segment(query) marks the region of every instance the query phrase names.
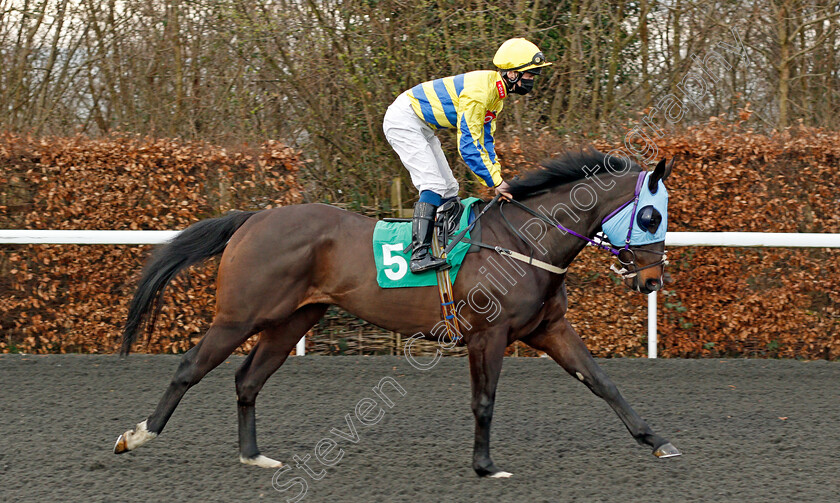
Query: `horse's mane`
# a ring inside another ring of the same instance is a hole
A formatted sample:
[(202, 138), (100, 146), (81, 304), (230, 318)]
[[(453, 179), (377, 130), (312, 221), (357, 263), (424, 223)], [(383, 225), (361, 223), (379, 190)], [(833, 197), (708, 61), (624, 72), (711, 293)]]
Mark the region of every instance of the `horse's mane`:
[[(559, 156), (540, 163), (541, 167), (533, 169), (522, 174), (520, 178), (508, 182), (511, 194), (517, 199), (527, 198), (550, 189), (556, 186), (582, 179), (587, 176), (587, 172), (599, 176), (606, 176), (608, 172), (604, 165), (606, 158), (611, 170), (625, 173), (634, 171), (639, 172), (642, 168), (633, 161), (627, 161), (624, 157), (610, 156), (607, 160), (607, 155), (592, 147), (577, 151), (566, 151)], [(588, 171), (584, 171), (583, 167), (588, 167)]]

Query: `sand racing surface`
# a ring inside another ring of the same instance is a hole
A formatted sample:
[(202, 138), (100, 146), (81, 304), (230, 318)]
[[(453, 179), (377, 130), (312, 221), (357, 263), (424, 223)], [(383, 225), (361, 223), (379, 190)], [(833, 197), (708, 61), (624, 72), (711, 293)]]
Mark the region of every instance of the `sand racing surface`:
[[(238, 462), (234, 373), (242, 358), (233, 356), (188, 392), (159, 438), (120, 457), (111, 452), (117, 436), (150, 414), (177, 367), (177, 356), (132, 355), (125, 360), (113, 355), (0, 355), (2, 419), (0, 426), (0, 501), (289, 501), (306, 485), (305, 502), (524, 502), (773, 501), (840, 502), (840, 362), (771, 360), (598, 360), (627, 399), (655, 430), (684, 453), (681, 457), (661, 460), (634, 442), (611, 409), (549, 359), (506, 359), (499, 386), (492, 432), (492, 453), (497, 466), (514, 474), (508, 480), (478, 479), (470, 467), (473, 429), (467, 359), (445, 358), (429, 371), (419, 371), (398, 357), (292, 357), (268, 382), (257, 400), (258, 436), (262, 452), (291, 466), (283, 472), (242, 465)], [(354, 408), (373, 399), (384, 412), (378, 422), (365, 426), (354, 417)], [(338, 443), (328, 457), (343, 456), (327, 469), (314, 459), (316, 445), (325, 437)], [(371, 389), (388, 376), (404, 389), (404, 396), (387, 384), (381, 388), (393, 407)], [(305, 459), (311, 475), (296, 467), (293, 457)]]

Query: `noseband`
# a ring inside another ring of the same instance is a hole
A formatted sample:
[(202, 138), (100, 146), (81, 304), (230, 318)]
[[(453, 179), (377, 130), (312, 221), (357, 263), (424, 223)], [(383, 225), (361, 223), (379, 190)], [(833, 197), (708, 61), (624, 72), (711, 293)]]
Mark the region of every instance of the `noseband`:
[(614, 262), (609, 269), (619, 275), (624, 279), (631, 279), (637, 276), (638, 272), (649, 268), (668, 265), (667, 255), (667, 251), (662, 252), (650, 250), (643, 250), (643, 252), (661, 255), (661, 259), (654, 263), (640, 267), (637, 266), (635, 260), (635, 251), (629, 248), (617, 250), (611, 247), (607, 249), (614, 253), (622, 267), (618, 268)]

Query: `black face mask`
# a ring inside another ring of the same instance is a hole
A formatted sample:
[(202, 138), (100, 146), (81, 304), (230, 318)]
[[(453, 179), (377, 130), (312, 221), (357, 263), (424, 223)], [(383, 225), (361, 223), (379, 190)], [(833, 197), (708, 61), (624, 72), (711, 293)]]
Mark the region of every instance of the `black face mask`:
[(512, 90), (512, 92), (521, 95), (525, 95), (532, 91), (534, 84), (534, 79), (520, 79), (517, 84)]

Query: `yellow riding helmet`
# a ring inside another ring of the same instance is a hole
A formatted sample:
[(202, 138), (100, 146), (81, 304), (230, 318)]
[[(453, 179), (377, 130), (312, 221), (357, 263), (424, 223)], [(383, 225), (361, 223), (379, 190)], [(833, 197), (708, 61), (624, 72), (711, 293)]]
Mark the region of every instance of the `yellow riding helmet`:
[[(535, 44), (523, 38), (513, 38), (504, 42), (497, 51), (493, 59), (494, 65), (501, 70), (508, 71), (516, 71), (523, 72), (551, 65), (553, 64), (546, 61), (545, 56)], [(541, 73), (538, 70), (534, 73)]]

